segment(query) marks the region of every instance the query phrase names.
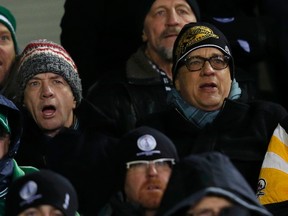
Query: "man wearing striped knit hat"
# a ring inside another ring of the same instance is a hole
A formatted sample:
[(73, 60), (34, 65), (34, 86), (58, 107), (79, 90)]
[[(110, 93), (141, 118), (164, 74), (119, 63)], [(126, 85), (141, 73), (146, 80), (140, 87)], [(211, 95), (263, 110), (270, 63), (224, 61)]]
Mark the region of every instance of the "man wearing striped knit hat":
[[(19, 88), (16, 100), (23, 113), (24, 119), (24, 128), (18, 155), (19, 164), (33, 165), (38, 168), (46, 168), (56, 171), (68, 178), (74, 186), (78, 194), (79, 200), (79, 213), (86, 215), (96, 215), (98, 207), (106, 202), (110, 195), (109, 190), (113, 188), (109, 186), (109, 181), (112, 181), (111, 172), (108, 159), (109, 155), (108, 151), (115, 140), (113, 136), (112, 124), (106, 118), (91, 105), (82, 98), (82, 87), (77, 68), (73, 60), (64, 48), (60, 45), (44, 39), (40, 39), (31, 42), (25, 47), (22, 53), (17, 70), (18, 77), (17, 78)], [(91, 171), (102, 170), (100, 179), (100, 176), (91, 175)], [(106, 185), (109, 187), (102, 187)]]

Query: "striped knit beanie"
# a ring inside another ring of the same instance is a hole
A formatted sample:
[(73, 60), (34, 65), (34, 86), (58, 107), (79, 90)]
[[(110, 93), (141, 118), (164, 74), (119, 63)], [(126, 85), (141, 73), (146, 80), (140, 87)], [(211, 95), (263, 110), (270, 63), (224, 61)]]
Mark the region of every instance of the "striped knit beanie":
[(78, 106), (81, 101), (82, 97), (82, 89), (81, 80), (79, 76), (77, 68), (72, 58), (62, 46), (51, 41), (44, 39), (38, 39), (30, 42), (23, 50), (19, 64), (18, 71), (18, 81), (20, 89), (19, 93), (19, 97), (23, 100), (23, 93), (28, 81), (37, 74), (51, 72), (62, 76), (65, 80), (70, 86)]
[(16, 38), (16, 20), (12, 13), (6, 8), (2, 6), (0, 6), (0, 23), (1, 23), (6, 26), (9, 30), (12, 36), (13, 41), (14, 45), (15, 53), (18, 54), (18, 46)]

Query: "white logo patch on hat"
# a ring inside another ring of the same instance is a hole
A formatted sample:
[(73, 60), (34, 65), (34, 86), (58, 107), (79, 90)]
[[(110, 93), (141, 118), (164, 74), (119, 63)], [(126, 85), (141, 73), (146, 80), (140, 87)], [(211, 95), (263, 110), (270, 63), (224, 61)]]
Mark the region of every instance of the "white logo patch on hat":
[(63, 208), (66, 209), (68, 209), (70, 201), (70, 197), (69, 193), (66, 193), (65, 196), (65, 200), (63, 204)]
[(138, 153), (137, 156), (143, 155), (152, 155), (154, 153), (160, 153), (160, 151), (159, 150), (155, 151), (153, 151), (156, 147), (157, 143), (155, 138), (151, 135), (147, 134), (142, 136), (137, 140), (137, 145), (140, 150), (144, 151), (145, 152)]
[(156, 145), (156, 141), (154, 137), (150, 135), (146, 134), (148, 135), (144, 135), (139, 138), (138, 137), (137, 144), (138, 148), (142, 150), (143, 151), (150, 151), (154, 149), (155, 149)]
[(38, 186), (36, 182), (32, 181), (28, 181), (21, 189), (19, 193), (19, 195), (24, 201), (20, 203), (20, 206), (22, 206), (26, 204), (31, 204), (29, 203), (35, 202), (33, 201), (42, 197), (42, 195), (41, 194), (37, 194)]

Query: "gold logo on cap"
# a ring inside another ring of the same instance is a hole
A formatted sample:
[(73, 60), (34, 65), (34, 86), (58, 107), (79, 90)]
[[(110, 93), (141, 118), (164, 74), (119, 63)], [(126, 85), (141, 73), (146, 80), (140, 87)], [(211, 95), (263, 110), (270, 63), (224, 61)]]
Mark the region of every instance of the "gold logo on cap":
[(214, 34), (214, 32), (209, 28), (205, 26), (194, 26), (186, 31), (181, 37), (178, 43), (178, 45), (176, 51), (176, 56), (178, 60), (187, 50), (187, 47), (189, 47), (204, 40), (208, 38), (214, 38), (218, 39), (219, 37), (218, 35)]

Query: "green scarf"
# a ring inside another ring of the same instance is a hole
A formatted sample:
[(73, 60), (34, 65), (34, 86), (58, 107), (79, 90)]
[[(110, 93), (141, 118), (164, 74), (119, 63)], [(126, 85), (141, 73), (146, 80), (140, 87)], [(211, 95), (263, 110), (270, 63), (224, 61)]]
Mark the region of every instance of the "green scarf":
[[(187, 119), (195, 124), (200, 128), (203, 128), (207, 123), (211, 123), (216, 117), (220, 111), (221, 110), (209, 111), (204, 111), (196, 108), (184, 100), (183, 99), (179, 93), (175, 88), (172, 88), (172, 89), (168, 94), (167, 98), (168, 104), (178, 109)], [(230, 92), (228, 98), (232, 100), (234, 100), (238, 99), (241, 95), (241, 90), (237, 81), (234, 79), (232, 82)]]

